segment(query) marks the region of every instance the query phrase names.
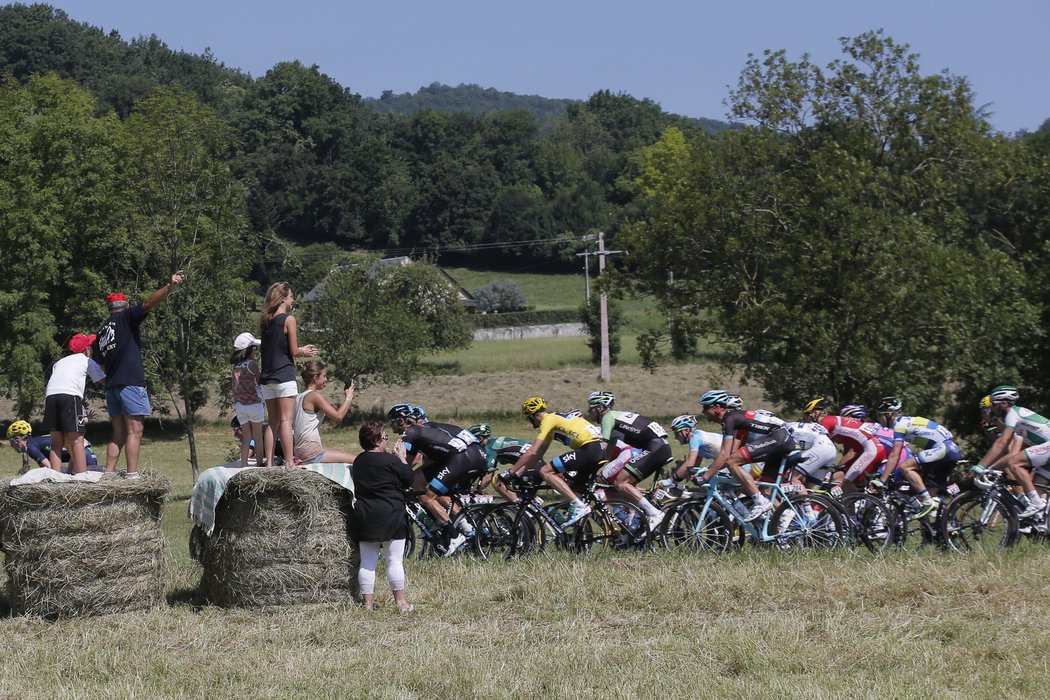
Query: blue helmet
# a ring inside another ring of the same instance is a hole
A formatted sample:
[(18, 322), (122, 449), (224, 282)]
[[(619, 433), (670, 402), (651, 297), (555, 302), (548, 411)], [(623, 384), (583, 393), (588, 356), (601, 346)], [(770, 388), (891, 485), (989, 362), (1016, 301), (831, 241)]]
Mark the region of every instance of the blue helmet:
[(702, 395), (699, 400), (700, 406), (709, 407), (717, 405), (727, 407), (731, 404), (730, 394), (722, 390), (709, 390)]
[(428, 421), (428, 417), (425, 411), (422, 406), (415, 405), (417, 406), (412, 406), (412, 418), (419, 421), (426, 422)]

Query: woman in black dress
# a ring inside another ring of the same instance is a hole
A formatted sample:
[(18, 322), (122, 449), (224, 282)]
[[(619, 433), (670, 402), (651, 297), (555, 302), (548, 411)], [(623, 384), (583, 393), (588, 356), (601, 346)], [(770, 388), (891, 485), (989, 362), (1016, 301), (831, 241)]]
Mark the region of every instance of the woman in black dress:
[(381, 546), (385, 553), (387, 576), (395, 602), (402, 612), (410, 612), (413, 607), (406, 599), (406, 581), (403, 563), (407, 533), (405, 490), (411, 484), (413, 473), (404, 460), (404, 456), (386, 453), (388, 437), (383, 424), (376, 421), (368, 421), (359, 430), (359, 440), (364, 452), (357, 456), (353, 466), (353, 473), (356, 502), (350, 522), (352, 538), (359, 543), (361, 564), (357, 575), (365, 609), (373, 609), (376, 569)]

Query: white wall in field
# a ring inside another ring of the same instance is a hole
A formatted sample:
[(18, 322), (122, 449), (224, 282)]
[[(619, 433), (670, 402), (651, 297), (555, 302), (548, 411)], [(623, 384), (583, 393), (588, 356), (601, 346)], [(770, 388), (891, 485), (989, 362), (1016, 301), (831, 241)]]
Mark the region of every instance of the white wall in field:
[(515, 340), (535, 338), (560, 337), (577, 337), (587, 335), (583, 324), (577, 323), (564, 323), (529, 326), (477, 329), (474, 333), (474, 340)]

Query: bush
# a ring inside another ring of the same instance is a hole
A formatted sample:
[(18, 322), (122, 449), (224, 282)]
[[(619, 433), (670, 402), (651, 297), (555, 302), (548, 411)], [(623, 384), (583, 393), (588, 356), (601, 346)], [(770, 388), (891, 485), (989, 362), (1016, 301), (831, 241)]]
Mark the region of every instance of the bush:
[[(597, 365), (601, 363), (601, 334), (600, 311), (600, 298), (599, 294), (593, 294), (589, 303), (585, 302), (581, 305), (579, 312), (581, 322), (585, 325), (588, 335), (587, 344), (592, 354), (592, 362)], [(621, 343), (619, 332), (623, 313), (620, 304), (610, 297), (608, 303), (608, 322), (610, 365), (615, 365), (620, 351)]]
[(484, 312), (511, 312), (525, 309), (527, 304), (526, 296), (517, 283), (513, 281), (506, 280), (493, 282), (476, 289), (473, 293), (478, 303), (478, 310)]

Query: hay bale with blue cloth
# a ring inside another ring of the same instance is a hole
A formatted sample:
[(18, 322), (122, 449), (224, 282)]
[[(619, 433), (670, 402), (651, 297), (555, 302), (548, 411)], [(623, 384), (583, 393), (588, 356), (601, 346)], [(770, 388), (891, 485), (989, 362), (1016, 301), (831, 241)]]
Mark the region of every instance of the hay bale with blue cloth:
[(354, 501), (350, 464), (314, 464), (299, 469), (218, 467), (202, 473), (191, 498), (191, 516), (195, 522), (195, 535), (191, 544), (203, 569), (200, 591), (213, 603), (224, 606), (251, 607), (327, 602), (352, 602), (356, 596), (357, 551), (349, 537), (347, 525)]

